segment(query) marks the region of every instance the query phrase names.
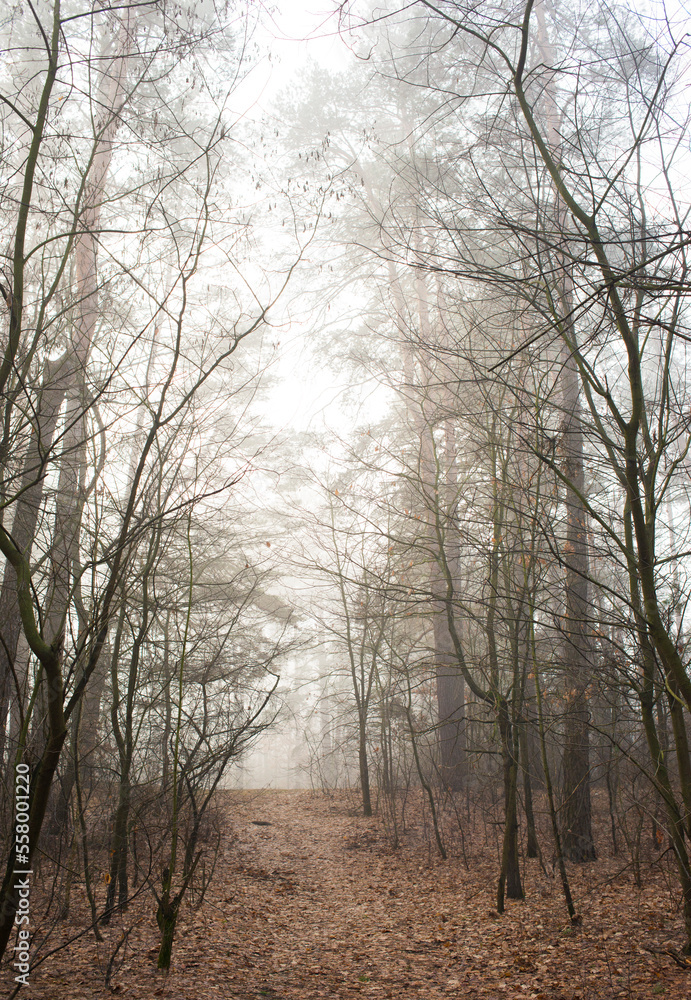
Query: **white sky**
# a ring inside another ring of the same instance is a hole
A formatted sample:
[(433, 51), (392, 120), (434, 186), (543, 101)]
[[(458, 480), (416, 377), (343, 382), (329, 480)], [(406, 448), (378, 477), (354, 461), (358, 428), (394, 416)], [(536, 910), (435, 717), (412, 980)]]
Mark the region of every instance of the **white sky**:
[[(348, 387), (326, 365), (316, 362), (310, 347), (313, 331), (324, 322), (323, 310), (309, 311), (310, 293), (300, 296), (300, 283), (307, 281), (304, 272), (287, 291), (283, 306), (290, 318), (274, 334), (281, 345), (280, 354), (271, 368), (271, 374), (279, 380), (269, 397), (270, 420), (279, 432), (326, 431), (330, 428), (348, 434), (345, 424), (380, 419), (389, 403), (390, 394), (372, 385), (364, 386), (359, 406), (344, 419), (343, 394)], [(346, 69), (353, 57), (339, 31), (335, 4), (327, 0), (279, 0), (279, 9), (271, 16), (265, 13), (254, 37), (270, 51), (232, 96), (235, 108), (249, 118), (260, 119), (266, 113), (273, 117), (272, 101), (312, 62), (337, 72)], [(358, 321), (356, 303), (334, 299), (330, 321), (336, 330)], [(340, 323), (336, 317), (339, 306), (351, 315)], [(280, 302), (271, 317), (279, 322), (282, 310)]]
[(236, 108), (251, 109), (254, 114), (269, 106), (271, 99), (309, 59), (335, 70), (344, 69), (351, 56), (338, 31), (338, 23), (333, 4), (326, 0), (279, 0), (280, 8), (272, 15), (264, 13), (256, 37), (269, 48), (270, 55), (257, 66), (233, 95)]

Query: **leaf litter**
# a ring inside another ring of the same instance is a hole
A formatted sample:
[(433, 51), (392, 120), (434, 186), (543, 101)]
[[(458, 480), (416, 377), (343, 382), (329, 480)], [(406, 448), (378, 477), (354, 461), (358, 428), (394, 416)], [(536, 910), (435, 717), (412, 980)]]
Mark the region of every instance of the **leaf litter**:
[[(104, 941), (97, 942), (90, 931), (38, 964), (20, 995), (34, 1000), (89, 1000), (104, 997), (236, 1000), (347, 997), (489, 1000), (570, 1000), (686, 998), (691, 990), (691, 971), (678, 950), (683, 926), (663, 860), (647, 868), (640, 890), (625, 859), (606, 856), (594, 863), (568, 868), (582, 923), (574, 928), (568, 920), (556, 875), (538, 860), (524, 861), (525, 901), (509, 901), (503, 916), (495, 911), (497, 852), (477, 828), (465, 830), (462, 852), (449, 833), (449, 859), (437, 857), (424, 835), (425, 821), (421, 803), (408, 806), (409, 824), (401, 847), (393, 850), (380, 819), (360, 816), (352, 794), (268, 790), (259, 792), (228, 791), (218, 794), (224, 834), (214, 878), (198, 908), (187, 904), (180, 917), (170, 973), (166, 977), (156, 969), (159, 940), (152, 894), (146, 889), (103, 931)], [(74, 886), (70, 918), (58, 924), (44, 950), (51, 950), (89, 925), (80, 887)], [(13, 974), (6, 964), (2, 984), (11, 990)]]

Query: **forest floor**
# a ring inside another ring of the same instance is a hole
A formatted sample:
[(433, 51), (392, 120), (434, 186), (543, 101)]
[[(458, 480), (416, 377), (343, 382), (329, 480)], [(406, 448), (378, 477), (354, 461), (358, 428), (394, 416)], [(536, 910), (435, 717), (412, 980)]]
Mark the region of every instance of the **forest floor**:
[[(445, 861), (432, 849), (430, 833), (420, 807), (410, 806), (403, 846), (393, 850), (381, 819), (360, 816), (353, 796), (270, 790), (261, 792), (223, 792), (220, 805), (224, 830), (216, 872), (200, 908), (183, 906), (169, 975), (157, 971), (158, 934), (153, 897), (147, 889), (104, 932), (105, 940), (98, 944), (90, 932), (37, 965), (19, 1000), (90, 1000), (114, 995), (139, 1000), (208, 1000), (290, 1000), (335, 997), (506, 1000), (594, 1000), (598, 998), (689, 998), (691, 974), (673, 959), (683, 937), (674, 883), (664, 862), (643, 866), (643, 889), (635, 888), (631, 869), (622, 856), (569, 868), (573, 894), (583, 923), (570, 926), (557, 877), (537, 860), (524, 863), (525, 901), (509, 901), (502, 917), (495, 910), (497, 847), (486, 842), (488, 824), (468, 828), (462, 841), (449, 842), (451, 856)], [(73, 887), (70, 918), (55, 927), (45, 952), (78, 933), (87, 911)], [(4, 966), (2, 986), (10, 993), (14, 973)]]

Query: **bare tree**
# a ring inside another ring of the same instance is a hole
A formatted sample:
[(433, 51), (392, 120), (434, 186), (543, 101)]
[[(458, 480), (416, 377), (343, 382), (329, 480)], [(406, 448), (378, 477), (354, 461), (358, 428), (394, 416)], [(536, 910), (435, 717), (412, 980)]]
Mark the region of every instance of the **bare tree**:
[[(11, 711), (13, 741), (6, 758), (10, 772), (26, 752), (32, 766), (28, 861), (36, 849), (70, 721), (79, 713), (132, 581), (145, 579), (136, 564), (154, 554), (160, 528), (212, 493), (221, 496), (240, 480), (248, 457), (237, 447), (237, 464), (216, 480), (174, 476), (185, 463), (182, 428), (197, 426), (194, 403), (212, 389), (217, 400), (231, 394), (232, 358), (249, 336), (263, 328), (267, 311), (285, 286), (292, 266), (253, 284), (240, 278), (230, 295), (215, 276), (223, 265), (239, 276), (247, 224), (225, 209), (232, 171), (223, 158), (233, 121), (226, 104), (243, 62), (242, 36), (236, 45), (226, 25), (190, 9), (185, 32), (171, 31), (164, 5), (156, 0), (139, 7), (136, 22), (127, 11), (93, 10), (54, 2), (47, 8), (12, 16), (18, 54), (4, 78), (3, 108), (7, 161), (15, 165), (3, 195), (16, 209), (5, 229), (12, 246), (3, 287), (8, 319), (0, 370), (3, 414), (0, 546), (6, 567), (0, 605), (4, 657), (2, 719)], [(8, 847), (0, 920), (0, 942), (5, 948), (17, 908), (14, 841)], [(219, 45), (230, 57), (204, 80), (199, 68), (208, 59), (216, 65)], [(218, 461), (217, 442), (205, 435), (202, 466)], [(28, 649), (26, 664), (19, 664), (20, 637)], [(145, 643), (149, 624), (140, 621), (139, 644)]]
[[(563, 390), (560, 421), (550, 430), (553, 446), (535, 449), (561, 485), (567, 515), (565, 537), (554, 553), (567, 575), (562, 654), (570, 699), (566, 737), (569, 765), (565, 772), (565, 846), (573, 858), (593, 857), (587, 789), (589, 779), (587, 683), (595, 668), (596, 586), (609, 586), (601, 569), (595, 582), (587, 550), (587, 531), (596, 530), (630, 578), (620, 623), (627, 628), (630, 613), (636, 623), (637, 659), (646, 681), (640, 689), (640, 711), (658, 781), (664, 792), (684, 903), (687, 933), (691, 934), (686, 741), (678, 724), (674, 746), (682, 797), (673, 792), (653, 718), (656, 662), (666, 685), (687, 709), (691, 692), (685, 659), (663, 606), (672, 588), (667, 552), (656, 530), (666, 494), (684, 496), (683, 475), (689, 443), (686, 409), (686, 211), (675, 189), (675, 166), (687, 132), (686, 111), (680, 108), (676, 76), (688, 43), (670, 19), (661, 26), (620, 8), (599, 8), (588, 32), (581, 31), (568, 9), (529, 2), (512, 11), (501, 4), (471, 5), (423, 0), (412, 12), (429, 32), (419, 31), (418, 66), (424, 65), (424, 79), (408, 77), (412, 86), (430, 88), (444, 100), (423, 209), (426, 228), (436, 236), (426, 246), (408, 234), (405, 218), (388, 213), (389, 255), (422, 269), (489, 288), (513, 300), (523, 312), (523, 335), (487, 368), (487, 376), (500, 378), (513, 358), (542, 345), (543, 363), (561, 359)], [(598, 492), (591, 492), (583, 470), (589, 466), (598, 480)], [(484, 199), (479, 213), (464, 194), (469, 189)], [(466, 131), (452, 134), (457, 113)], [(652, 196), (656, 183), (665, 194)]]

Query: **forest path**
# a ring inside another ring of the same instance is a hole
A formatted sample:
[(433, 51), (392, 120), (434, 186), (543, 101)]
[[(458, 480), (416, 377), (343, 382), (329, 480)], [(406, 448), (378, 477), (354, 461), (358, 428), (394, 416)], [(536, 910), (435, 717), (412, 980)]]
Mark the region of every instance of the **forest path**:
[[(416, 996), (424, 988), (426, 997), (446, 996), (460, 984), (453, 974), (458, 962), (440, 931), (447, 917), (429, 897), (434, 888), (428, 882), (411, 884), (411, 870), (401, 871), (396, 854), (386, 847), (379, 822), (350, 814), (341, 796), (332, 803), (303, 793), (273, 792), (235, 805), (231, 820), (243, 831), (234, 849), (239, 849), (244, 859), (233, 900), (238, 915), (246, 927), (248, 920), (256, 925), (249, 952), (238, 946), (238, 956), (246, 965), (248, 980), (265, 995), (331, 996), (358, 993), (375, 996), (401, 996), (404, 989)], [(269, 822), (271, 826), (255, 826), (252, 821)]]
[[(660, 975), (666, 965), (641, 946), (661, 905), (653, 886), (646, 906), (640, 893), (633, 908), (627, 876), (613, 892), (607, 885), (621, 863), (572, 867), (572, 889), (589, 914), (582, 930), (571, 929), (556, 879), (547, 877), (536, 860), (524, 864), (525, 903), (508, 901), (506, 913), (500, 917), (495, 908), (497, 861), (495, 849), (484, 840), (485, 824), (469, 833), (469, 870), (457, 840), (451, 842), (449, 859), (439, 858), (419, 804), (410, 803), (403, 848), (392, 850), (380, 818), (363, 818), (356, 795), (272, 791), (227, 793), (228, 820), (237, 834), (224, 847), (230, 875), (223, 898), (226, 952), (218, 957), (216, 992), (210, 968), (208, 996), (242, 1000), (315, 1000), (322, 997), (418, 998), (422, 1000), (589, 1000), (686, 996), (686, 975)], [(178, 984), (184, 981), (186, 941), (178, 943)], [(454, 817), (446, 816), (447, 838), (459, 831)], [(630, 939), (620, 931), (626, 925)]]
[[(66, 950), (55, 952), (32, 973), (31, 984), (19, 1000), (106, 1000), (114, 995), (132, 1000), (311, 1000), (360, 996), (374, 1000), (601, 1000), (656, 1000), (681, 1000), (688, 996), (689, 974), (678, 968), (663, 950), (681, 939), (679, 914), (663, 868), (646, 868), (646, 886), (635, 890), (626, 859), (606, 857), (592, 865), (570, 866), (572, 889), (584, 923), (575, 931), (569, 924), (557, 881), (545, 874), (536, 860), (523, 863), (526, 901), (510, 902), (501, 918), (494, 910), (498, 859), (490, 814), (464, 821), (469, 867), (465, 866), (455, 814), (444, 817), (449, 858), (443, 861), (434, 850), (419, 796), (410, 793), (404, 844), (393, 851), (380, 818), (363, 818), (355, 795), (266, 790), (220, 792), (216, 816), (223, 835), (216, 870), (199, 909), (190, 895), (181, 911), (170, 974), (164, 977), (155, 967), (160, 941), (152, 895), (148, 887), (104, 930), (105, 941), (96, 943), (88, 930), (88, 910), (77, 888), (70, 920), (58, 926), (65, 940), (85, 930)], [(104, 984), (109, 963), (112, 973), (109, 987)]]

